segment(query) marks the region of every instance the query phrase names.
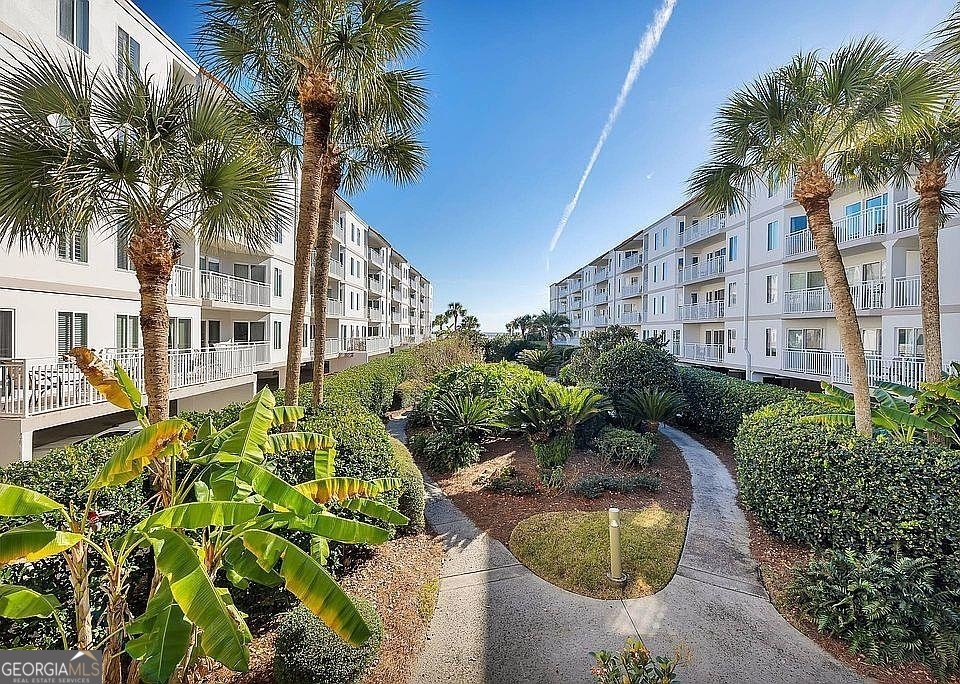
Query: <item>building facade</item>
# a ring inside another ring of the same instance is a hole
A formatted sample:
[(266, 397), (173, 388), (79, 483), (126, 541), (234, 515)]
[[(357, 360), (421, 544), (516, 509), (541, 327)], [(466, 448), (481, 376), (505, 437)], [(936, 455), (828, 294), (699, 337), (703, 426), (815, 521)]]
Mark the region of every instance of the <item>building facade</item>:
[[(809, 387), (824, 380), (846, 386), (850, 378), (830, 300), (803, 209), (792, 198), (792, 187), (757, 184), (745, 209), (737, 213), (706, 211), (695, 199), (687, 202), (550, 287), (550, 309), (569, 315), (575, 334), (568, 343), (576, 344), (581, 334), (615, 324), (633, 327), (644, 337), (662, 336), (680, 361), (756, 380)], [(913, 191), (890, 186), (881, 192), (865, 192), (853, 187), (839, 187), (830, 205), (836, 234), (859, 318), (871, 382), (892, 381), (915, 386), (923, 377), (923, 338), (920, 313), (919, 251)], [(944, 364), (960, 359), (960, 338), (950, 332), (960, 329), (960, 274), (949, 266), (960, 252), (960, 220), (952, 216), (940, 232), (940, 279)]]
[[(138, 284), (123, 243), (116, 236), (94, 229), (47, 252), (0, 250), (0, 432), (0, 459), (30, 458), (38, 431), (109, 414), (114, 408), (101, 401), (63, 354), (74, 346), (88, 346), (125, 365), (135, 378), (142, 377)], [(277, 223), (273, 243), (262, 253), (239, 244), (202, 245), (186, 240), (169, 287), (171, 397), (177, 409), (202, 408), (251, 397), (257, 382), (283, 376), (292, 297), (295, 215)], [(338, 196), (327, 292), (327, 341), (323, 363), (332, 371), (430, 337), (432, 285), (382, 234), (363, 221), (350, 204)], [(99, 69), (120, 69), (126, 60), (160, 78), (172, 77), (195, 83), (201, 72), (193, 60), (135, 5), (125, 0), (23, 0), (0, 4), (0, 48), (14, 54), (35, 40), (56, 53), (82, 52)], [(304, 362), (312, 363), (312, 331), (309, 319), (304, 331)], [(290, 179), (290, 193), (295, 193), (297, 179)]]

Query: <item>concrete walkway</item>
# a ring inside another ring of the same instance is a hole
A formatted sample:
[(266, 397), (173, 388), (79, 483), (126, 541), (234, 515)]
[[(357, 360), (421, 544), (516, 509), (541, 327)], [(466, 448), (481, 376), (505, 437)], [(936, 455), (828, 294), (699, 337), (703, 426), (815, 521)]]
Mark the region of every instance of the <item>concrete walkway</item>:
[[(786, 622), (768, 600), (749, 552), (746, 520), (736, 503), (736, 490), (732, 479), (714, 454), (682, 432), (663, 426), (662, 431), (680, 447), (692, 473), (693, 503), (678, 572), (665, 588), (653, 596), (630, 600), (598, 600), (572, 594), (544, 581), (522, 566), (506, 547), (479, 530), (434, 484), (428, 481), (426, 519), (448, 548), (441, 572), (440, 596), (424, 650), (410, 680), (411, 684), (544, 683), (568, 684), (591, 681), (592, 651), (617, 649), (628, 636), (639, 634), (656, 654), (670, 655), (678, 642), (687, 645), (692, 661), (681, 673), (682, 682), (697, 684), (792, 684), (851, 683), (862, 681)], [(390, 423), (391, 432), (402, 438), (403, 420)]]

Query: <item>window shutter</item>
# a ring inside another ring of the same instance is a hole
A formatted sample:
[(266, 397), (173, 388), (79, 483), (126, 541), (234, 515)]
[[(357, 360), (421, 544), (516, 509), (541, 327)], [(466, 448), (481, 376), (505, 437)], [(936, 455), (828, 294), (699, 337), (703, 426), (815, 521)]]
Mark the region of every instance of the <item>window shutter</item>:
[(74, 42), (74, 0), (59, 0), (58, 25), (58, 32), (60, 37), (72, 43)]
[(66, 354), (70, 348), (72, 321), (72, 315), (69, 313), (58, 313), (57, 338), (57, 349), (59, 355)]
[(79, 48), (85, 52), (89, 52), (89, 0), (74, 0), (75, 10), (75, 37), (74, 44)]
[(12, 310), (0, 310), (0, 358), (13, 358), (14, 346), (13, 340), (14, 336), (14, 314)]
[(75, 313), (74, 330), (74, 338), (72, 342), (72, 347), (81, 346), (87, 346), (87, 313)]
[(129, 57), (132, 68), (135, 73), (139, 74), (140, 68), (140, 44), (134, 38), (129, 38)]
[(125, 317), (119, 314), (116, 318), (116, 345), (117, 349), (121, 349), (125, 348)]
[(122, 78), (126, 76), (127, 70), (127, 63), (129, 48), (129, 36), (122, 28), (118, 27), (117, 40), (117, 74)]
[(68, 259), (68, 246), (67, 237), (61, 236), (58, 240), (58, 257), (62, 259)]

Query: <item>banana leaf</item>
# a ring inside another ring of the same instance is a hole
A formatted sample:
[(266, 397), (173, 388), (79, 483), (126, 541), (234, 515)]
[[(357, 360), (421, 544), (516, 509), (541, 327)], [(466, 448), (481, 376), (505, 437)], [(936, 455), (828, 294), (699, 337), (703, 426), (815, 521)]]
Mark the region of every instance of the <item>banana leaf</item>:
[(149, 601), (145, 613), (127, 625), (127, 633), (135, 636), (126, 643), (126, 651), (134, 659), (139, 661), (139, 674), (142, 680), (148, 684), (166, 684), (185, 655), (191, 639), (192, 628), (183, 611), (174, 599), (167, 579), (163, 579), (156, 593)]
[(0, 584), (0, 617), (17, 620), (35, 617), (50, 617), (60, 604), (56, 597), (51, 594), (40, 594), (26, 587), (14, 585)]
[(32, 522), (0, 534), (0, 566), (22, 562), (33, 562), (66, 551), (82, 541), (83, 535), (52, 529), (39, 522)]
[(192, 426), (182, 419), (171, 418), (149, 426), (128, 438), (103, 466), (89, 486), (87, 490), (125, 484), (139, 476), (147, 465), (156, 460), (168, 457), (178, 445), (190, 440), (193, 436)]
[(64, 508), (61, 504), (35, 491), (11, 484), (0, 484), (0, 517), (16, 517), (42, 514)]

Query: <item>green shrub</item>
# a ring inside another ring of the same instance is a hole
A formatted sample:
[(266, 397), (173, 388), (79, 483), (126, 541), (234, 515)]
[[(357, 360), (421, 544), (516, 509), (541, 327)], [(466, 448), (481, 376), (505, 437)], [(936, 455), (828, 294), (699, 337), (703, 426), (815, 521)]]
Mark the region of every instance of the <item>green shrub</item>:
[(568, 386), (573, 386), (577, 384), (577, 375), (575, 369), (570, 365), (566, 365), (560, 369), (557, 375), (557, 380), (562, 384)]
[(602, 353), (613, 349), (626, 342), (631, 342), (637, 340), (637, 334), (634, 329), (623, 326), (611, 326), (605, 329), (590, 331), (581, 335), (578, 347), (571, 347), (571, 355), (569, 359), (565, 379), (560, 379), (566, 384), (576, 384), (587, 381), (595, 364)]
[(503, 427), (498, 419), (502, 412), (493, 399), (456, 394), (445, 394), (435, 399), (432, 403), (430, 421), (432, 426), (436, 431), (445, 433), (457, 439), (479, 443)]
[(343, 641), (316, 616), (303, 606), (299, 606), (284, 616), (276, 632), (274, 645), (273, 678), (277, 684), (354, 684), (360, 681), (365, 671), (377, 660), (383, 632), (382, 622), (375, 609), (367, 601), (351, 597), (371, 631), (371, 636), (362, 646), (352, 646)]
[(597, 438), (603, 429), (609, 425), (611, 420), (609, 412), (605, 411), (593, 416), (576, 427), (574, 434), (576, 447), (580, 449), (588, 449), (593, 447)]
[(733, 440), (744, 417), (763, 407), (789, 399), (802, 399), (804, 393), (775, 385), (745, 381), (708, 370), (685, 367), (678, 367), (681, 391), (686, 407), (681, 416), (681, 422), (701, 433), (727, 440)]
[(595, 416), (606, 413), (609, 404), (600, 393), (589, 387), (565, 386), (555, 382), (550, 382), (532, 390), (520, 400), (514, 402), (506, 418), (506, 424), (527, 433), (533, 443), (550, 441), (557, 436), (573, 436), (577, 427)]
[(493, 474), (484, 486), (484, 489), (497, 492), (502, 492), (517, 496), (527, 496), (536, 493), (537, 489), (535, 485), (524, 480), (513, 466), (506, 466)]
[(193, 425), (198, 427), (209, 418), (213, 419), (214, 425), (218, 430), (237, 421), (244, 404), (238, 402), (229, 404), (218, 410), (214, 410), (202, 412), (192, 411), (184, 411), (179, 413), (178, 417), (182, 418)]
[(652, 389), (671, 391), (680, 391), (679, 378), (674, 357), (662, 349), (643, 342), (633, 341), (623, 343), (600, 354), (587, 379), (597, 386), (601, 392), (619, 406), (626, 395), (633, 390)]
[(676, 392), (648, 388), (629, 392), (623, 398), (618, 412), (620, 420), (624, 427), (635, 430), (645, 426), (652, 430), (659, 430), (659, 423), (671, 418), (675, 418), (683, 405), (683, 400), (680, 394)]
[(503, 361), (516, 361), (519, 354), (525, 350), (532, 349), (542, 349), (546, 347), (546, 343), (527, 340), (522, 340), (510, 335), (503, 334), (490, 339), (485, 346), (485, 361), (493, 363)]
[(441, 472), (451, 472), (480, 461), (481, 447), (474, 442), (465, 441), (443, 432), (424, 435), (419, 435), (412, 439), (409, 444), (413, 454), (422, 459), (430, 470)]
[(397, 402), (400, 408), (408, 408), (417, 404), (428, 385), (425, 381), (418, 379), (411, 379), (401, 382), (396, 388)]
[(631, 493), (642, 489), (654, 492), (659, 491), (661, 483), (659, 476), (646, 474), (626, 475), (592, 474), (582, 478), (569, 487), (569, 491), (584, 498), (591, 499), (599, 498), (606, 492)]
[(400, 529), (403, 534), (417, 534), (424, 531), (425, 527), (424, 513), (426, 496), (422, 474), (414, 462), (409, 450), (398, 440), (391, 438), (395, 466), (403, 483), (397, 509), (411, 521), (406, 526)]
[(648, 435), (630, 430), (608, 427), (601, 432), (596, 441), (596, 449), (599, 455), (611, 462), (626, 466), (645, 467), (655, 455), (657, 446), (653, 439)]
[(767, 529), (785, 538), (798, 540), (817, 548), (872, 550), (890, 555), (897, 553), (949, 558), (957, 554), (960, 531), (960, 453), (939, 447), (859, 437), (851, 427), (829, 426), (800, 421), (800, 417), (822, 412), (822, 406), (805, 401), (788, 401), (761, 409), (745, 419), (735, 441), (740, 496)]
[[(86, 488), (106, 461), (125, 440), (121, 437), (93, 439), (78, 445), (55, 448), (42, 458), (10, 465), (0, 473), (1, 482), (31, 489), (80, 510), (84, 509), (87, 498)], [(101, 543), (112, 539), (150, 514), (149, 485), (142, 475), (124, 486), (101, 489), (97, 494), (96, 509), (103, 513), (95, 540)], [(66, 629), (73, 635), (73, 602), (68, 569), (60, 554), (34, 562), (11, 566), (0, 572), (0, 581), (24, 585), (43, 594), (54, 594), (63, 606), (61, 611)], [(52, 620), (0, 620), (0, 648), (62, 648), (61, 636)], [(95, 641), (105, 637), (103, 617), (106, 601), (105, 592), (91, 591)], [(134, 587), (143, 583), (149, 589), (149, 577), (137, 567), (148, 567), (147, 551), (137, 552), (131, 563), (133, 570), (130, 581)], [(30, 519), (20, 518), (0, 518), (0, 532), (39, 519), (35, 516)], [(98, 554), (90, 554), (90, 563), (94, 577), (102, 577), (107, 568)], [(50, 526), (60, 527), (63, 521), (59, 514), (53, 513), (43, 518)], [(133, 608), (136, 614), (145, 605), (135, 604)]]
[(938, 677), (944, 677), (957, 669), (960, 655), (960, 579), (955, 566), (943, 565), (930, 558), (889, 558), (873, 553), (848, 553), (828, 552), (796, 572), (791, 589), (792, 599), (801, 610), (822, 632), (846, 640), (852, 651), (864, 654), (871, 662), (892, 664), (915, 661), (926, 663)]
[(680, 681), (676, 670), (687, 665), (686, 653), (679, 646), (672, 658), (652, 655), (641, 639), (628, 638), (624, 647), (617, 653), (602, 651), (591, 654), (596, 661), (596, 666), (592, 671), (596, 684), (662, 684)]
[(574, 439), (572, 434), (559, 434), (546, 441), (532, 443), (532, 449), (540, 470), (548, 472), (563, 466), (572, 454), (574, 447)]

